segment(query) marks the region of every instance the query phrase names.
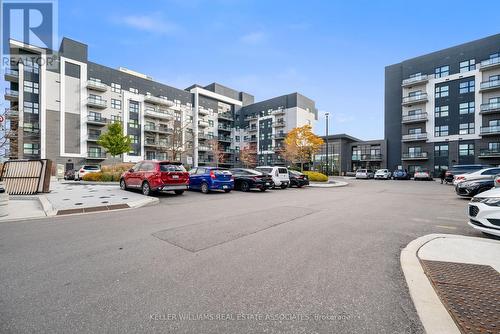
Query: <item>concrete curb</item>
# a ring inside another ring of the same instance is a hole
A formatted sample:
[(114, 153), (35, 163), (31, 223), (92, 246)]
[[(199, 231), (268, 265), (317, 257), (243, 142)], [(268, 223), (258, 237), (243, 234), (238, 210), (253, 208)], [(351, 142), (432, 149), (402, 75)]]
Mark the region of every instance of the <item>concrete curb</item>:
[(95, 185), (114, 186), (119, 186), (119, 182), (107, 182), (87, 181), (78, 181), (66, 180), (64, 181), (58, 181), (62, 184), (71, 185)]
[(418, 252), (422, 246), (434, 239), (449, 237), (455, 235), (441, 234), (431, 234), (416, 239), (412, 241), (402, 250), (400, 259), (402, 268), (411, 296), (420, 319), (427, 333), (436, 333), (461, 334), (454, 321), (440, 300), (425, 273), (418, 257)]
[(41, 195), (37, 197), (47, 217), (55, 216), (57, 214), (57, 210), (54, 210), (52, 203), (49, 201), (45, 195)]
[(334, 183), (324, 182), (326, 183), (320, 183), (310, 182), (309, 186), (311, 187), (322, 188), (330, 188), (347, 186), (348, 184), (347, 182), (339, 181), (334, 181)]

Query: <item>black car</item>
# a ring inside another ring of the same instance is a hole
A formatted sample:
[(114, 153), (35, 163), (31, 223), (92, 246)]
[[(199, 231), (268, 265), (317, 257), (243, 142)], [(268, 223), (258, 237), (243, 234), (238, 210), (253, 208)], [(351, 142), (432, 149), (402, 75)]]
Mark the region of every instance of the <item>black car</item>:
[(457, 195), (465, 197), (472, 197), (482, 192), (492, 189), (494, 186), (494, 179), (479, 179), (477, 180), (473, 180), (461, 182), (456, 185), (455, 190)]
[(243, 168), (234, 168), (230, 170), (234, 178), (234, 189), (243, 191), (244, 192), (250, 191), (252, 189), (258, 189), (261, 191), (265, 191), (272, 187), (272, 178), (268, 175), (260, 172), (256, 170)]
[(303, 187), (304, 186), (309, 185), (309, 181), (308, 176), (300, 172), (292, 170), (289, 170), (290, 187), (295, 186), (299, 188)]
[(455, 175), (457, 175), (469, 173), (477, 171), (486, 168), (493, 167), (490, 165), (474, 164), (472, 165), (455, 165), (445, 172), (445, 179), (446, 183), (452, 183)]

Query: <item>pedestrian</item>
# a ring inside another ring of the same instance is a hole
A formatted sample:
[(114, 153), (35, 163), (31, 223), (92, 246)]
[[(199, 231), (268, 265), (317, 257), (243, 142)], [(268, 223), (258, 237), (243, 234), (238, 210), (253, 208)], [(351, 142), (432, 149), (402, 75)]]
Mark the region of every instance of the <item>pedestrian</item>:
[(446, 170), (444, 169), (443, 168), (440, 172), (440, 177), (439, 175), (441, 182), (441, 184), (447, 184), (446, 180), (445, 182)]

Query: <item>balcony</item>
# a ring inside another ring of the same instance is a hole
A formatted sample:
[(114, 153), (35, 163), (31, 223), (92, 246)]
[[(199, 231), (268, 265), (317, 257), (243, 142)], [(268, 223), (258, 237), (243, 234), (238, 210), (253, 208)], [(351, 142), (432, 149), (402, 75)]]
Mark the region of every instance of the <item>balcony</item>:
[(480, 135), (484, 136), (493, 135), (499, 135), (500, 133), (500, 126), (496, 125), (498, 126), (482, 126), (480, 129)]
[(101, 134), (96, 134), (90, 133), (92, 134), (88, 134), (87, 139), (87, 141), (95, 142), (99, 139), (100, 135)]
[(211, 135), (204, 133), (198, 133), (198, 140), (209, 140), (213, 139), (213, 135)]
[(159, 145), (159, 142), (154, 139), (148, 138), (146, 138), (144, 142), (144, 146), (153, 147), (155, 147)]
[(358, 160), (363, 161), (381, 161), (382, 159), (382, 155), (380, 154), (362, 154), (360, 157), (359, 155), (360, 159)]
[(213, 159), (205, 158), (201, 157), (203, 158), (199, 158), (198, 161), (198, 163), (209, 164), (209, 163), (213, 163), (214, 161)]
[(492, 69), (499, 67), (500, 67), (500, 57), (494, 57), (496, 58), (492, 58), (482, 61), (481, 62), (479, 70), (482, 71)]
[(103, 92), (107, 91), (107, 85), (101, 82), (93, 80), (88, 80), (87, 83), (87, 88), (93, 90)]
[(199, 115), (205, 116), (209, 114), (209, 111), (205, 109), (199, 108), (198, 107), (198, 111)]
[(232, 130), (233, 129), (229, 126), (221, 124), (219, 124), (218, 127), (219, 130), (228, 131), (226, 132), (231, 132)]
[(145, 102), (154, 104), (161, 105), (169, 107), (173, 106), (176, 104), (172, 101), (170, 101), (165, 98), (160, 97), (156, 97), (149, 94), (147, 94), (146, 96), (145, 94), (144, 100)]
[(500, 150), (498, 149), (491, 150), (489, 149), (481, 149), (479, 154), (479, 158), (500, 158)]
[(103, 109), (107, 107), (107, 102), (106, 100), (101, 98), (89, 97), (87, 100), (87, 105), (90, 107), (96, 108)]
[(17, 118), (19, 117), (19, 113), (18, 109), (10, 108), (5, 108), (5, 116), (10, 119)]
[(406, 134), (402, 135), (402, 141), (404, 142), (419, 141), (423, 141), (427, 140), (427, 133), (417, 133), (415, 134)]
[(480, 113), (482, 114), (495, 113), (500, 112), (500, 102), (491, 102), (489, 103), (481, 104), (480, 109)]
[(225, 142), (232, 142), (232, 141), (231, 137), (227, 136), (218, 136), (218, 141)]
[(402, 154), (402, 160), (427, 160), (428, 158), (428, 153), (426, 152), (406, 152)]
[(258, 120), (258, 116), (256, 115), (251, 115), (246, 117), (245, 116), (245, 121), (256, 121)]
[(19, 71), (14, 69), (6, 69), (5, 71), (5, 75), (4, 77), (6, 81), (14, 82), (18, 82), (19, 80)]
[(17, 101), (19, 97), (19, 93), (17, 90), (13, 90), (13, 89), (6, 88), (5, 93), (5, 99), (11, 101)]
[(248, 132), (250, 133), (257, 132), (258, 128), (255, 126), (248, 128)]
[(219, 119), (223, 119), (227, 120), (232, 121), (234, 120), (232, 115), (230, 114), (232, 113), (223, 112), (225, 113), (218, 113), (218, 117)]
[(403, 114), (402, 119), (402, 123), (408, 124), (410, 123), (423, 122), (427, 121), (428, 117), (428, 116), (427, 112), (419, 112), (421, 113), (416, 113), (411, 115), (407, 114)]
[(87, 159), (94, 160), (102, 160), (106, 159), (106, 153), (101, 151), (92, 151), (87, 153)]
[(198, 124), (199, 127), (204, 128), (209, 126), (209, 123), (205, 121), (199, 121)]
[(428, 97), (427, 93), (422, 93), (417, 95), (407, 96), (403, 97), (402, 101), (402, 105), (410, 105), (420, 103), (424, 103), (428, 101)]
[(284, 139), (286, 136), (286, 134), (282, 133), (278, 133), (274, 135), (273, 134), (273, 139), (278, 140)]
[(402, 87), (407, 87), (422, 84), (427, 83), (430, 78), (432, 78), (432, 76), (430, 75), (420, 75), (412, 77), (403, 80), (402, 83)]
[(485, 91), (489, 91), (493, 90), (498, 89), (500, 88), (500, 80), (498, 79), (494, 80), (492, 80), (481, 82), (480, 86), (480, 90), (481, 92)]
[(164, 126), (149, 125), (145, 125), (144, 127), (144, 131), (147, 132), (151, 132), (167, 134), (171, 134), (173, 133), (173, 129), (168, 128)]
[(285, 109), (279, 109), (272, 111), (272, 114), (277, 116), (280, 115), (284, 115), (285, 113)]
[(102, 126), (104, 126), (109, 123), (107, 119), (102, 117), (99, 115), (88, 115), (87, 119), (87, 123), (90, 124)]
[(198, 146), (198, 151), (203, 152), (211, 151), (210, 147), (206, 146)]
[(171, 120), (174, 119), (174, 115), (170, 112), (159, 109), (147, 108), (145, 108), (144, 114), (146, 115), (145, 116), (154, 118)]

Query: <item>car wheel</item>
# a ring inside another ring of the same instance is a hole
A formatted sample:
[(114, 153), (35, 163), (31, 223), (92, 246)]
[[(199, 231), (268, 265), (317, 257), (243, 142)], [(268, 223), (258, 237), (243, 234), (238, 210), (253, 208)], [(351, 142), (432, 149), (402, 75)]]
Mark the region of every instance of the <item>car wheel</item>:
[(230, 193), (231, 191), (231, 189), (225, 189), (224, 192), (226, 193)]
[(241, 184), (240, 189), (241, 187), (241, 191), (246, 192), (248, 192), (250, 189), (249, 183), (245, 181), (244, 180)]
[(298, 183), (297, 188), (302, 188), (304, 186), (300, 184), (299, 185)]
[(203, 182), (201, 185), (201, 192), (205, 194), (208, 194), (209, 192), (209, 188), (207, 183)]
[(268, 188), (264, 187), (260, 189), (261, 192), (265, 192), (267, 189)]
[(286, 189), (287, 188), (287, 184), (281, 184), (280, 188), (282, 189)]
[(177, 195), (182, 195), (184, 192), (184, 190), (176, 190), (173, 192)]
[(151, 192), (150, 186), (148, 182), (143, 182), (141, 189), (142, 190), (142, 194), (146, 196), (149, 196)]
[(124, 179), (121, 179), (120, 182), (120, 189), (124, 190), (128, 190), (127, 189), (126, 183)]

